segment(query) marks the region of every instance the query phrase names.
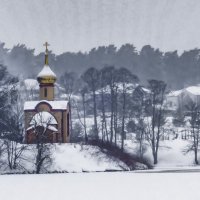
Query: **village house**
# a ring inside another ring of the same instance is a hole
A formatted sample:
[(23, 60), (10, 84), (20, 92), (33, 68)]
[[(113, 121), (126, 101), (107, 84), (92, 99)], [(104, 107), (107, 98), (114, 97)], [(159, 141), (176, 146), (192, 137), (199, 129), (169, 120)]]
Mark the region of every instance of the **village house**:
[(181, 96), (182, 90), (178, 90), (176, 91), (172, 91), (166, 95), (166, 99), (165, 104), (166, 109), (170, 111), (176, 111), (181, 103), (180, 104), (181, 98)]
[(182, 110), (183, 112), (186, 108), (186, 104), (187, 105), (191, 102), (193, 102), (200, 105), (200, 85), (196, 85), (198, 86), (190, 86), (181, 90), (173, 91), (171, 91), (168, 95), (167, 93), (166, 99), (166, 103), (165, 103), (167, 110), (176, 111), (178, 109)]

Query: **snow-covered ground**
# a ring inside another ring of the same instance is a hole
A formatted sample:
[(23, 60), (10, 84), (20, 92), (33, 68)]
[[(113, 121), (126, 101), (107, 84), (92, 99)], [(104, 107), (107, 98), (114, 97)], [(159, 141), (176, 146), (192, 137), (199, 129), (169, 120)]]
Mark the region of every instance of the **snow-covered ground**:
[[(87, 171), (90, 172), (98, 171), (115, 170), (121, 170), (125, 169), (129, 170), (128, 166), (124, 163), (118, 159), (113, 157), (108, 157), (105, 153), (101, 152), (100, 148), (95, 146), (85, 145), (71, 143), (69, 144), (56, 144), (52, 147), (53, 151), (53, 163), (49, 170), (50, 171), (56, 171), (79, 172)], [(184, 151), (189, 142), (181, 139), (177, 139), (175, 140), (171, 140), (161, 141), (161, 146), (158, 153), (158, 164), (153, 168), (156, 170), (179, 169), (200, 169), (200, 166), (194, 165), (194, 156), (192, 152), (185, 154)], [(29, 158), (28, 162), (24, 161), (23, 165), (28, 171), (32, 171), (36, 168), (34, 168), (33, 152), (31, 151), (24, 152), (24, 156)], [(125, 147), (127, 151), (133, 154), (137, 152), (137, 144), (130, 140), (125, 141)], [(153, 160), (150, 147), (148, 146), (147, 150), (144, 155), (152, 164)], [(137, 169), (146, 169), (142, 164), (138, 163)], [(5, 171), (9, 173), (8, 169)], [(2, 173), (6, 173), (3, 170)]]
[(115, 173), (87, 173), (57, 174), (35, 175), (9, 175), (1, 176), (0, 181), (0, 186), (1, 190), (0, 195), (0, 199), (5, 200), (45, 200), (43, 199), (52, 200), (112, 200), (110, 199), (119, 200), (190, 200), (200, 200), (199, 182), (200, 178), (200, 173), (139, 173), (117, 172)]
[[(165, 129), (169, 131), (169, 140), (161, 140), (160, 143), (160, 147), (158, 153), (158, 164), (154, 167), (158, 169), (172, 168), (193, 167), (197, 168), (194, 163), (194, 153), (190, 152), (186, 154), (184, 151), (185, 151), (189, 143), (189, 141), (181, 138), (182, 131), (188, 129), (188, 125), (186, 123), (187, 127), (174, 127), (173, 122), (172, 124), (173, 119), (172, 117), (168, 117), (167, 119), (167, 123), (165, 125)], [(125, 140), (125, 149), (129, 152), (135, 154), (137, 153), (138, 149), (138, 141), (134, 140), (135, 134), (133, 134), (127, 133), (127, 140)], [(149, 144), (146, 140), (146, 146), (147, 150), (144, 155), (151, 163), (153, 163), (153, 159), (151, 149)], [(93, 123), (93, 118), (89, 116), (86, 120), (88, 132), (91, 128), (91, 126)], [(175, 134), (178, 134), (178, 136), (175, 140)], [(120, 145), (120, 136), (118, 140), (118, 141)], [(78, 119), (74, 121), (78, 123)], [(100, 121), (100, 118), (98, 118), (98, 121)], [(165, 134), (167, 137), (168, 133)], [(199, 160), (200, 162), (200, 158), (199, 156)]]
[[(193, 152), (185, 153), (186, 148), (189, 143), (188, 141), (180, 139), (176, 139), (174, 140), (169, 140), (161, 141), (160, 143), (160, 147), (158, 153), (158, 164), (154, 166), (154, 168), (159, 169), (173, 169), (193, 167), (197, 168), (194, 163), (194, 154)], [(135, 142), (128, 140), (130, 141), (126, 141), (125, 148), (131, 153), (137, 152), (137, 145)], [(150, 147), (151, 146), (147, 146), (147, 150), (144, 155), (144, 157), (148, 159), (151, 163), (153, 163), (153, 159), (152, 154)]]
[[(174, 127), (173, 122), (172, 124), (173, 119), (172, 117), (168, 117), (167, 119), (167, 123), (165, 125), (166, 130), (170, 131), (165, 135), (168, 135), (169, 139), (161, 140), (160, 139), (158, 154), (158, 164), (154, 167), (156, 170), (161, 169), (169, 169), (190, 168), (200, 168), (200, 166), (196, 166), (194, 163), (194, 152), (190, 152), (186, 153), (186, 151), (188, 147), (188, 145), (191, 145), (191, 138), (187, 140), (182, 139), (182, 138), (181, 134), (189, 128), (187, 122), (185, 127)], [(133, 139), (131, 140), (126, 140), (125, 144), (125, 148), (130, 152), (137, 152), (137, 142)], [(146, 140), (146, 147), (147, 149), (144, 155), (152, 164), (153, 162), (152, 152), (150, 146)], [(200, 155), (199, 157), (199, 162), (200, 160)], [(177, 137), (174, 136), (177, 134)]]
[[(115, 171), (129, 170), (128, 166), (124, 163), (115, 157), (109, 156), (102, 152), (99, 147), (89, 145), (85, 145), (69, 143), (70, 144), (56, 144), (52, 145), (52, 156), (53, 160), (52, 165), (48, 167), (48, 172), (56, 172), (54, 171), (63, 172), (94, 172), (99, 171), (101, 172), (113, 170)], [(20, 163), (23, 167), (22, 169), (18, 169), (14, 171), (10, 171), (7, 166), (0, 168), (0, 173), (2, 174), (18, 172), (22, 173), (23, 172), (31, 172), (35, 170), (35, 165), (34, 167), (35, 159), (35, 145), (29, 145), (28, 149), (24, 151), (22, 156), (23, 158)], [(137, 166), (138, 169), (144, 169), (145, 165), (138, 163)], [(5, 153), (4, 162), (8, 161)]]
[(122, 167), (126, 169), (127, 168), (128, 170), (128, 168), (124, 163), (117, 159), (113, 157), (108, 157), (106, 154), (102, 153), (98, 147), (90, 146), (91, 145), (70, 144), (59, 144), (61, 145), (56, 145), (56, 149), (53, 156), (54, 156), (54, 163), (52, 167), (51, 168), (52, 171), (56, 170), (59, 171), (78, 172), (87, 171), (95, 171), (116, 170), (122, 170)]

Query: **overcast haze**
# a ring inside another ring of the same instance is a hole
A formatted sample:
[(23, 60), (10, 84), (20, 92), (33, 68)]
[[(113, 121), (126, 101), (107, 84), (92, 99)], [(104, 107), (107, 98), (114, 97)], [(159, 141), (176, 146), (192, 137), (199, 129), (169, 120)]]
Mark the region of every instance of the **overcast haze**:
[(87, 51), (94, 47), (101, 45), (115, 44), (118, 48), (121, 44), (128, 43), (133, 43), (139, 50), (144, 45), (149, 44), (164, 51), (170, 51), (176, 49), (180, 51), (191, 49), (196, 47), (200, 47), (200, 0), (8, 0), (0, 0), (0, 40), (6, 43), (6, 46), (10, 48), (14, 45), (22, 42), (31, 48), (35, 48), (37, 53), (44, 50), (42, 44), (47, 40), (51, 45), (51, 49), (57, 54), (67, 51)]

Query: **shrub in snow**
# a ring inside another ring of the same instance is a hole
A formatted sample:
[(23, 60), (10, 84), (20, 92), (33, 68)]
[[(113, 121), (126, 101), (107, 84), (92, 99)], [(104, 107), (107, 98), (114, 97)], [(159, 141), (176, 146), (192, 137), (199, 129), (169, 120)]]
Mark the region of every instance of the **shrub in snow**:
[(73, 129), (72, 133), (73, 133), (70, 138), (70, 141), (73, 142), (79, 142), (84, 141), (83, 134), (83, 129), (81, 125), (79, 124), (81, 123), (76, 122), (75, 124), (74, 122)]

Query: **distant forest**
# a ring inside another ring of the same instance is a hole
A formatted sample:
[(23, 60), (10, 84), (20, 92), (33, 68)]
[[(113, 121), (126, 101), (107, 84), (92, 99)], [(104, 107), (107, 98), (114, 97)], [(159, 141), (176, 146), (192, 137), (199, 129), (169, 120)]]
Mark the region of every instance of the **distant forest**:
[[(180, 56), (177, 51), (169, 52), (163, 52), (148, 45), (144, 46), (139, 52), (132, 44), (126, 44), (118, 48), (113, 45), (96, 47), (86, 53), (78, 52), (79, 53), (66, 52), (56, 56), (53, 52), (49, 52), (49, 60), (51, 68), (55, 71), (58, 76), (62, 75), (65, 72), (74, 72), (79, 75), (85, 71), (90, 67), (94, 67), (100, 69), (106, 66), (124, 67), (129, 69), (134, 74), (138, 76), (142, 84), (146, 84), (147, 80), (152, 79), (162, 80), (166, 82), (169, 89), (179, 89), (189, 85), (200, 84), (200, 49), (195, 49), (183, 52)], [(5, 48), (5, 43), (0, 43), (0, 63), (8, 67), (9, 72), (15, 75), (19, 75), (25, 78), (35, 78), (35, 77), (42, 67), (44, 63), (44, 53), (41, 53), (35, 56), (34, 50), (26, 47), (27, 46), (19, 44), (10, 49)]]

